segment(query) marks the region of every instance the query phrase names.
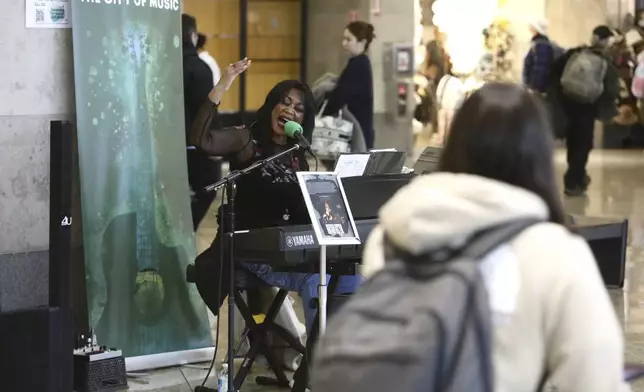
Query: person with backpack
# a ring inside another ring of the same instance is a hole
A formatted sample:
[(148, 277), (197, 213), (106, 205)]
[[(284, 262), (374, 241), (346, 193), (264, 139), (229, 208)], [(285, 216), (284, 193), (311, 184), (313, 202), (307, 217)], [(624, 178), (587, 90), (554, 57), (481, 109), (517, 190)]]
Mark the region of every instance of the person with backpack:
[(368, 278), (359, 289), (331, 318), (315, 352), (311, 390), (318, 392), (364, 392), (368, 391), (425, 392), (500, 392), (511, 391), (620, 392), (630, 390), (622, 380), (624, 347), (622, 331), (594, 258), (586, 242), (566, 228), (566, 216), (558, 193), (553, 165), (554, 146), (547, 113), (540, 98), (517, 85), (489, 83), (471, 95), (456, 114), (437, 173), (417, 177), (381, 208), (378, 224), (367, 241), (363, 259), (363, 274)]
[(582, 46), (569, 50), (559, 59), (555, 61), (551, 70), (552, 91), (556, 96), (556, 101), (560, 106), (560, 118), (554, 118), (555, 125), (564, 127), (559, 133), (566, 138), (568, 169), (564, 176), (565, 195), (570, 196), (579, 196), (585, 193), (590, 183), (590, 178), (586, 172), (588, 158), (593, 146), (595, 120), (609, 121), (618, 114), (617, 104), (620, 94), (620, 82), (618, 73), (609, 54), (614, 33), (608, 26), (602, 25), (593, 29), (591, 46)]
[(523, 84), (531, 90), (541, 94), (545, 94), (548, 86), (550, 74), (550, 69), (555, 59), (561, 55), (563, 50), (548, 38), (548, 22), (545, 20), (537, 20), (530, 24), (530, 31), (532, 35), (531, 46), (524, 60), (523, 73)]

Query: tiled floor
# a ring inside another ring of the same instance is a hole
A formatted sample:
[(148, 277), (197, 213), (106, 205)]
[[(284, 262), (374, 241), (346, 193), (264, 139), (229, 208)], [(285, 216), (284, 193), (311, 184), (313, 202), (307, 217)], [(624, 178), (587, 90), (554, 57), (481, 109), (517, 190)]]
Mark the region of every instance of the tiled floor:
[[(571, 213), (592, 216), (623, 216), (629, 218), (629, 242), (626, 285), (623, 290), (611, 290), (610, 294), (618, 314), (624, 325), (626, 340), (626, 361), (644, 363), (644, 151), (594, 151), (589, 166), (589, 173), (593, 179), (587, 197), (565, 199), (566, 210)], [(131, 389), (139, 391), (190, 391), (181, 373), (182, 370), (192, 386), (197, 385), (197, 380), (205, 374), (204, 370), (189, 368), (174, 368), (154, 372), (145, 380), (149, 384), (143, 384), (134, 380), (130, 381)], [(209, 219), (204, 222), (198, 233), (197, 245), (200, 250), (205, 249), (210, 243), (216, 232), (216, 225), (212, 213)], [(250, 377), (242, 391), (276, 391), (276, 389), (265, 388), (254, 385)], [(565, 168), (565, 154), (559, 151), (556, 158), (558, 172), (562, 173)], [(634, 385), (634, 392), (644, 392), (644, 381)], [(225, 313), (222, 318), (222, 337), (226, 334), (225, 327)], [(221, 342), (221, 347), (225, 347), (226, 339)], [(219, 356), (225, 355), (222, 349)]]
[[(640, 150), (634, 151), (599, 151), (593, 152), (589, 167), (589, 171), (592, 181), (587, 197), (565, 199), (566, 210), (571, 213), (592, 216), (612, 216), (627, 217), (629, 221), (629, 230), (626, 273), (626, 283), (623, 290), (610, 290), (610, 295), (618, 315), (624, 326), (626, 342), (626, 362), (644, 363), (644, 152)], [(557, 155), (557, 167), (562, 170), (565, 166), (565, 157), (562, 153)], [(633, 392), (644, 392), (644, 380), (633, 385)]]

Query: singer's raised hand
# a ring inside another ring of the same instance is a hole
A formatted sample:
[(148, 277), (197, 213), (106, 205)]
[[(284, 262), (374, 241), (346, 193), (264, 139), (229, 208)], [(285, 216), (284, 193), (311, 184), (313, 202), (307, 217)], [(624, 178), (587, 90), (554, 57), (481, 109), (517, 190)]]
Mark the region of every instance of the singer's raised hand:
[(221, 78), (217, 84), (210, 93), (209, 98), (214, 104), (219, 104), (224, 93), (230, 88), (236, 77), (245, 71), (250, 67), (252, 61), (247, 58), (241, 60), (228, 66), (223, 73)]

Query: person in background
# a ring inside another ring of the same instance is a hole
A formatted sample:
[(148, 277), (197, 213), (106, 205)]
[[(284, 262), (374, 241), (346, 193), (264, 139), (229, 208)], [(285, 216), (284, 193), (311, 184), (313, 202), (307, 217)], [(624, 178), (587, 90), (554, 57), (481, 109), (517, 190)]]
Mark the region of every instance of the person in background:
[(635, 59), (628, 45), (624, 34), (620, 30), (615, 30), (615, 39), (611, 49), (611, 57), (619, 76), (620, 86), (620, 94), (618, 104), (619, 115), (613, 119), (613, 123), (624, 126), (631, 126), (638, 122), (637, 100), (631, 91), (634, 70), (637, 64)]
[(414, 114), (414, 118), (424, 126), (431, 122), (432, 131), (436, 132), (439, 126), (438, 115), (437, 87), (442, 78), (446, 75), (451, 73), (450, 62), (442, 41), (442, 35), (437, 27), (433, 26), (434, 38), (426, 44), (425, 57), (423, 63), (419, 66), (418, 73), (425, 79), (427, 83), (417, 84), (417, 93), (421, 100), (417, 105)]
[(545, 94), (548, 86), (550, 72), (550, 68), (554, 60), (554, 51), (548, 36), (548, 22), (545, 20), (539, 20), (530, 24), (530, 31), (532, 35), (531, 46), (524, 60), (523, 73), (523, 84), (531, 90), (541, 94)]
[(442, 42), (442, 35), (437, 27), (434, 27), (434, 38), (426, 44), (425, 59), (421, 65), (419, 71), (420, 73), (433, 83), (433, 89), (435, 90), (439, 82), (445, 74), (451, 73), (450, 64), (449, 59)]
[[(566, 228), (566, 215), (558, 192), (553, 164), (554, 143), (547, 112), (540, 98), (513, 84), (489, 83), (467, 98), (455, 116), (437, 173), (419, 177), (402, 189), (380, 209), (379, 223), (366, 241), (362, 273), (369, 279), (382, 269), (393, 247), (411, 256), (426, 255), (439, 249), (449, 249), (485, 230), (518, 220), (534, 220), (539, 222), (519, 233), (514, 239), (492, 251), (480, 263), (481, 278), (487, 289), (491, 318), (494, 391), (624, 392), (630, 390), (623, 380), (624, 350), (623, 333), (592, 253), (585, 240)], [(400, 287), (400, 293), (412, 292)], [(406, 301), (402, 295), (397, 301)]]
[[(189, 131), (200, 108), (208, 100), (208, 95), (213, 88), (213, 75), (211, 69), (199, 56), (197, 52), (198, 34), (196, 19), (192, 16), (182, 13), (183, 63), (183, 73), (185, 124), (186, 135)], [(211, 205), (216, 195), (215, 192), (205, 192), (204, 187), (218, 181), (221, 176), (221, 163), (210, 159), (209, 155), (200, 150), (188, 147), (187, 153), (188, 175), (189, 183), (193, 193), (191, 204), (194, 231), (196, 231)], [(190, 145), (186, 136), (186, 144)]]
[(213, 85), (216, 85), (221, 77), (221, 71), (216, 61), (205, 48), (207, 41), (207, 37), (203, 34), (199, 33), (197, 42), (196, 46), (198, 53), (199, 58), (207, 64), (210, 68), (212, 72), (213, 76)]
[(337, 113), (346, 105), (348, 109), (356, 118), (362, 129), (367, 149), (372, 149), (374, 145), (374, 130), (373, 126), (374, 104), (372, 66), (367, 52), (371, 43), (375, 37), (373, 25), (363, 21), (354, 21), (347, 25), (344, 32), (343, 47), (351, 56), (340, 76), (334, 89), (326, 94), (327, 104), (324, 114), (331, 115)]
[(439, 82), (436, 93), (436, 100), (438, 108), (437, 115), (436, 130), (432, 138), (431, 145), (436, 146), (444, 146), (452, 122), (455, 114), (462, 104), (466, 95), (465, 87), (461, 79), (447, 73)]
[[(564, 176), (565, 195), (570, 196), (579, 196), (585, 193), (591, 180), (586, 171), (586, 167), (590, 152), (593, 148), (595, 120), (610, 121), (618, 114), (617, 101), (620, 96), (620, 85), (618, 73), (609, 54), (614, 32), (607, 26), (601, 25), (593, 29), (590, 46), (585, 45), (571, 49), (554, 62), (551, 71), (551, 86), (548, 93), (556, 96), (556, 101), (560, 107), (553, 119), (554, 126), (563, 124), (566, 129), (556, 132), (565, 136), (566, 140), (568, 169)], [(603, 80), (595, 80), (601, 76)]]

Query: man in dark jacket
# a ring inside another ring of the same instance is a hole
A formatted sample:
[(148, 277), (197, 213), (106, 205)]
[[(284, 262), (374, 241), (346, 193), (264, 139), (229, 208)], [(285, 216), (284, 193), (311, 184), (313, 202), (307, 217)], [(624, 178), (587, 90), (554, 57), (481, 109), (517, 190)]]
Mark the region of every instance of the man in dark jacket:
[[(557, 132), (566, 138), (568, 169), (564, 177), (565, 194), (569, 196), (579, 196), (585, 193), (590, 183), (590, 178), (586, 172), (588, 158), (593, 146), (595, 120), (603, 121), (611, 119), (618, 114), (616, 102), (619, 97), (620, 89), (619, 79), (617, 71), (608, 55), (613, 35), (612, 29), (603, 25), (596, 27), (593, 31), (591, 47), (583, 46), (569, 50), (555, 61), (551, 70), (551, 89), (548, 95), (553, 95), (558, 106), (552, 122), (555, 127), (561, 126), (564, 128)], [(600, 97), (593, 103), (582, 103), (566, 95), (563, 90), (561, 83), (561, 79), (568, 60), (581, 51), (589, 49), (605, 58), (607, 67), (603, 83), (603, 91)]]
[[(212, 72), (208, 65), (199, 58), (196, 47), (198, 36), (196, 19), (190, 15), (182, 14), (183, 58), (185, 126), (187, 136), (193, 121), (202, 105), (208, 98), (208, 94), (213, 88), (213, 77)], [(203, 152), (188, 145), (187, 155), (188, 159), (188, 174), (190, 187), (194, 193), (191, 204), (194, 229), (196, 230), (210, 207), (215, 196), (215, 192), (207, 193), (203, 192), (204, 187), (219, 180), (221, 176), (221, 163), (213, 159)]]
[(550, 70), (555, 58), (553, 47), (547, 35), (548, 23), (544, 20), (540, 20), (530, 24), (530, 30), (532, 34), (531, 47), (524, 60), (523, 73), (523, 84), (531, 90), (542, 94), (546, 93), (549, 81), (550, 74)]

